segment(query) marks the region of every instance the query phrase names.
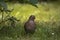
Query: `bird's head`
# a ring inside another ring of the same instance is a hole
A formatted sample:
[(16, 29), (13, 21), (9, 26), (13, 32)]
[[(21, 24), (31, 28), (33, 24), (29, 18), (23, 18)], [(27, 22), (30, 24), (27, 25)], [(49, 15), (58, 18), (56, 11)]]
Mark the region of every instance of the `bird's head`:
[(33, 20), (34, 21), (35, 20), (35, 16), (33, 15), (32, 14), (29, 18), (29, 20)]

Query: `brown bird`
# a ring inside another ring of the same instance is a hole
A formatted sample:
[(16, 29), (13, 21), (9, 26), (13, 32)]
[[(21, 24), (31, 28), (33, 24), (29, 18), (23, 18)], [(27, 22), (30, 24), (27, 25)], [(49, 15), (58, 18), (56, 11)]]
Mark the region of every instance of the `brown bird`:
[(26, 34), (31, 34), (29, 33), (33, 34), (34, 33), (36, 28), (35, 26), (35, 22), (34, 19), (35, 21), (35, 16), (33, 15), (31, 15), (28, 20), (24, 25), (24, 27)]

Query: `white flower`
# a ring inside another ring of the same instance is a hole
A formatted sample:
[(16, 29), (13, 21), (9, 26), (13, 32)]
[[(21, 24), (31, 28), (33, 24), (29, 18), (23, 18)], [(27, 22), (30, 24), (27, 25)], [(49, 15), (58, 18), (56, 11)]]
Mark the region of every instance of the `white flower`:
[(54, 33), (51, 34), (54, 35)]

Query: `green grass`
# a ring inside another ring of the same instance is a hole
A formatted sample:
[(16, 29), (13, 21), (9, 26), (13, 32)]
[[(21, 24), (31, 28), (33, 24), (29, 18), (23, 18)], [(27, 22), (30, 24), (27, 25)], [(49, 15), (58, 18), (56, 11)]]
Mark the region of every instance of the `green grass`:
[[(14, 3), (8, 3), (8, 5), (9, 9), (10, 9), (14, 8), (13, 13), (12, 11), (11, 16), (13, 16), (20, 20), (20, 22), (16, 23), (16, 27), (15, 28), (6, 26), (6, 25), (3, 26), (0, 31), (0, 40), (60, 40), (60, 5), (57, 3), (45, 3), (37, 4), (38, 6), (38, 8), (35, 8), (34, 6), (27, 4), (21, 4), (17, 3), (13, 4)], [(36, 21), (35, 19), (36, 23), (36, 31), (31, 37), (30, 35), (26, 36), (24, 34), (24, 27), (23, 29), (25, 21), (27, 21), (30, 15), (35, 15), (36, 17)], [(4, 24), (0, 24), (0, 26), (2, 25)], [(6, 16), (6, 15), (5, 14), (5, 16)], [(54, 34), (53, 35), (53, 33), (54, 33)]]
[[(43, 4), (38, 4), (38, 8), (35, 8), (34, 6), (27, 4), (21, 4), (17, 3), (15, 4), (11, 4), (9, 6), (10, 8), (13, 7), (11, 8), (14, 8), (14, 11), (12, 13), (13, 16), (18, 17), (16, 18), (21, 20), (21, 22), (23, 22), (27, 19), (29, 19), (27, 18), (31, 15), (35, 15), (36, 16), (36, 20), (39, 21), (41, 20), (46, 21), (50, 20), (50, 18), (54, 18), (56, 20), (60, 20), (60, 17), (58, 17), (60, 13), (59, 11), (60, 9), (60, 5), (56, 3), (43, 3), (45, 4), (41, 3)], [(10, 7), (10, 6), (11, 5), (11, 6), (12, 7)], [(21, 17), (22, 17), (22, 18), (21, 19)]]

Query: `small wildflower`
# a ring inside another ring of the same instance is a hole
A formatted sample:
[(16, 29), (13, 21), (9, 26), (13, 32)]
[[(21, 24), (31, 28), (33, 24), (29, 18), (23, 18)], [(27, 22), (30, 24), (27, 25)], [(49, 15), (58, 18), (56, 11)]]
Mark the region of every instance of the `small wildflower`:
[(51, 34), (54, 35), (54, 33)]

